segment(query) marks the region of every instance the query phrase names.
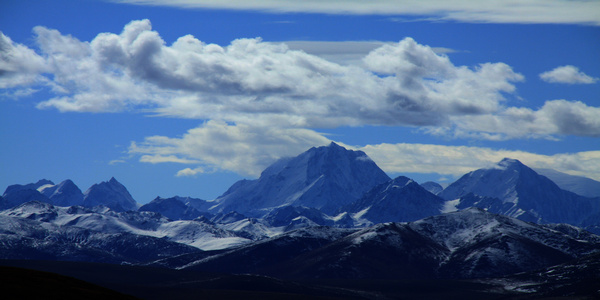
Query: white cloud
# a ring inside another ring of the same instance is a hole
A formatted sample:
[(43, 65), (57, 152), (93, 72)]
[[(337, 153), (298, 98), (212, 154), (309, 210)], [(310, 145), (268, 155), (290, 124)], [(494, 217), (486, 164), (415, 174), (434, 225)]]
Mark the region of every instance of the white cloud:
[[(194, 160), (181, 158), (174, 155), (165, 155), (165, 156), (157, 154), (152, 154), (154, 155), (142, 155), (140, 158), (140, 162), (150, 163), (154, 164), (161, 163), (170, 163), (191, 164), (196, 164), (200, 162), (196, 160)], [(133, 143), (130, 147), (130, 149), (136, 149), (137, 147), (135, 143)]]
[[(362, 59), (372, 51), (385, 45), (391, 45), (396, 44), (396, 42), (372, 41), (285, 41), (284, 43), (292, 50), (301, 50), (309, 54), (318, 56), (329, 61), (344, 65), (362, 65)], [(445, 54), (459, 52), (456, 50), (443, 47), (432, 47), (431, 49), (438, 54)]]
[(600, 151), (592, 151), (573, 153), (561, 153), (553, 155), (545, 155), (522, 151), (502, 150), (480, 147), (435, 145), (429, 144), (412, 144), (400, 143), (398, 144), (380, 144), (354, 148), (363, 151), (373, 159), (384, 171), (392, 173), (437, 173), (445, 175), (459, 176), (476, 169), (489, 166), (507, 157), (517, 159), (532, 168), (549, 168), (570, 174), (583, 176), (600, 181)]
[(144, 141), (139, 143), (133, 142), (129, 148), (129, 153), (133, 155), (141, 155), (140, 161), (156, 163), (161, 162), (178, 162), (203, 165), (195, 169), (185, 169), (178, 172), (177, 176), (190, 176), (202, 171), (207, 167), (231, 171), (241, 174), (253, 176), (259, 175), (262, 170), (279, 158), (297, 155), (313, 146), (326, 145), (331, 141), (318, 133), (311, 130), (303, 129), (267, 127), (244, 125), (231, 125), (221, 121), (209, 121), (201, 126), (190, 130), (180, 138), (173, 138), (162, 136), (147, 137)]
[(504, 140), (518, 138), (537, 138), (556, 139), (554, 135), (570, 135), (594, 137), (600, 137), (600, 107), (591, 107), (580, 101), (552, 100), (547, 102), (537, 110), (526, 108), (509, 107), (495, 114), (487, 114), (464, 116), (454, 120), (455, 126), (452, 133), (442, 131), (440, 135), (453, 134), (457, 137), (469, 137), (493, 140)]
[(116, 160), (111, 160), (109, 163), (109, 165), (115, 165), (123, 163), (126, 163), (126, 160), (122, 159), (114, 159)]
[[(210, 121), (199, 127), (190, 130), (180, 138), (172, 138), (161, 136), (148, 137), (142, 143), (132, 143), (129, 150), (130, 155), (141, 155), (141, 162), (161, 162), (163, 157), (176, 157), (182, 160), (187, 160), (198, 167), (181, 169), (176, 176), (190, 176), (205, 172), (207, 168), (214, 171), (225, 170), (256, 177), (268, 166), (281, 157), (290, 157), (298, 155), (311, 147), (329, 144), (331, 140), (327, 138), (321, 133), (305, 129), (290, 129), (258, 127), (245, 125), (232, 125), (217, 121)], [(410, 144), (406, 143), (354, 146), (338, 143), (350, 149), (361, 150), (368, 155), (387, 173), (437, 173), (443, 175), (459, 176), (475, 169), (489, 166), (506, 157), (518, 159), (532, 168), (549, 168), (574, 175), (578, 175), (600, 180), (600, 151), (594, 151), (545, 155), (521, 151), (495, 149), (483, 147), (453, 146), (426, 144)], [(154, 161), (142, 158), (157, 157)]]
[[(118, 67), (105, 59), (104, 55), (108, 55), (99, 44), (108, 43), (110, 34), (100, 34), (90, 43), (82, 42), (71, 36), (66, 36), (57, 31), (39, 26), (34, 28), (37, 42), (40, 46), (40, 50), (44, 55), (50, 77), (46, 78), (47, 84), (52, 90), (56, 97), (38, 104), (38, 108), (55, 108), (61, 111), (94, 112), (112, 112), (125, 110), (136, 105), (151, 105), (162, 100), (161, 96), (164, 92), (152, 85), (135, 79)], [(122, 42), (127, 40), (129, 32), (136, 28), (137, 22), (133, 22), (122, 35)], [(117, 53), (113, 53), (112, 59), (117, 59)]]
[[(11, 84), (23, 89), (47, 85), (56, 96), (38, 104), (38, 108), (55, 108), (61, 111), (104, 112), (139, 110), (165, 116), (211, 120), (222, 120), (231, 124), (294, 129), (368, 125), (413, 126), (426, 128), (426, 132), (450, 136), (497, 140), (515, 138), (552, 138), (556, 135), (598, 136), (600, 113), (599, 109), (577, 101), (553, 100), (537, 110), (507, 106), (506, 95), (516, 92), (515, 82), (522, 82), (525, 78), (504, 63), (483, 63), (474, 67), (453, 65), (448, 56), (408, 37), (396, 43), (386, 43), (367, 53), (360, 65), (342, 65), (299, 50), (291, 50), (286, 44), (265, 42), (260, 39), (239, 39), (226, 46), (205, 43), (188, 34), (167, 45), (157, 32), (152, 30), (149, 19), (128, 23), (120, 34), (100, 33), (91, 42), (83, 42), (54, 30), (38, 26), (34, 30), (41, 55), (4, 37), (10, 66), (33, 65), (13, 74), (11, 78), (41, 78), (15, 81)], [(309, 46), (321, 53), (353, 44), (320, 42)], [(358, 43), (366, 48), (344, 52), (364, 51), (375, 45)], [(22, 54), (10, 56), (18, 49)]]
[[(15, 43), (0, 31), (0, 89), (4, 89), (33, 84), (43, 81), (45, 78), (39, 74), (49, 69), (48, 68), (43, 58), (24, 45)], [(16, 97), (24, 94), (28, 95), (35, 91), (33, 90), (26, 88), (22, 91), (15, 91), (10, 95)]]
[(423, 16), (433, 20), (448, 20), (479, 23), (544, 23), (585, 24), (600, 25), (600, 2), (583, 0), (528, 0), (514, 1), (492, 0), (482, 1), (460, 0), (455, 1), (437, 0), (404, 1), (392, 0), (364, 1), (359, 0), (349, 1), (323, 0), (316, 1), (282, 0), (260, 0), (256, 1), (236, 0), (112, 0), (118, 2), (145, 5), (173, 6), (183, 8), (200, 8), (246, 10), (256, 10), (276, 13), (291, 12), (325, 13), (332, 14), (365, 14)]
[(193, 176), (200, 173), (205, 173), (205, 172), (204, 168), (198, 167), (193, 169), (189, 168), (186, 168), (178, 171), (176, 174), (177, 177), (192, 176)]
[(596, 83), (599, 79), (590, 76), (580, 71), (577, 67), (570, 65), (564, 65), (566, 66), (561, 66), (549, 71), (542, 73), (539, 75), (542, 80), (551, 83), (579, 84), (591, 84)]

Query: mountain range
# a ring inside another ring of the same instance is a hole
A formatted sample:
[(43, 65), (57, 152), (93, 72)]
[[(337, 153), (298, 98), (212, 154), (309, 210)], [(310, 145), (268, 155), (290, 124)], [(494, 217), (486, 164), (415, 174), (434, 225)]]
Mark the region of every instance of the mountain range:
[(137, 210), (139, 206), (124, 186), (113, 177), (108, 181), (95, 184), (83, 193), (71, 180), (66, 180), (57, 185), (51, 181), (43, 179), (35, 183), (21, 185), (17, 184), (7, 187), (0, 202), (0, 209), (10, 208), (31, 201), (38, 201), (60, 206), (82, 206), (86, 207), (105, 206), (113, 210), (118, 211)]
[[(185, 197), (156, 198), (145, 205), (139, 205), (116, 178), (93, 185), (83, 193), (70, 179), (57, 184), (45, 179), (31, 184), (8, 186), (0, 199), (0, 258), (93, 262), (142, 265), (198, 272), (215, 272), (253, 274), (291, 279), (339, 278), (356, 279), (461, 279), (498, 277), (582, 261), (600, 251), (600, 217), (600, 196), (594, 193), (594, 180), (562, 174), (561, 186), (517, 160), (507, 158), (493, 166), (469, 172), (445, 188), (434, 182), (420, 184), (404, 176), (390, 178), (364, 152), (348, 150), (332, 142), (329, 146), (312, 148), (296, 157), (281, 159), (263, 171), (258, 180), (240, 180), (214, 201)], [(578, 193), (562, 189), (566, 186), (577, 189)]]
[[(193, 254), (161, 260), (154, 263), (175, 268), (208, 272), (246, 273), (259, 274), (284, 278), (444, 278), (474, 278), (489, 277), (539, 269), (549, 265), (554, 265), (597, 252), (600, 248), (600, 237), (569, 227), (561, 230), (552, 226), (536, 225), (505, 216), (496, 215), (477, 208), (435, 216), (408, 223), (382, 223), (362, 229), (346, 229), (327, 227), (309, 227), (293, 231), (227, 251), (196, 259)], [(189, 255), (189, 260), (181, 258)]]

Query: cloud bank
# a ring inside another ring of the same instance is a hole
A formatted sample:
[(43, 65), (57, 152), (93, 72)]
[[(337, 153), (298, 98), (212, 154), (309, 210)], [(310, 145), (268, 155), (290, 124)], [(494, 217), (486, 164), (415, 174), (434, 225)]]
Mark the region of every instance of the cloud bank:
[[(5, 88), (22, 91), (46, 87), (56, 96), (38, 104), (38, 108), (55, 108), (64, 112), (107, 112), (139, 110), (163, 116), (217, 120), (237, 124), (247, 124), (288, 128), (324, 128), (369, 125), (420, 127), (432, 134), (497, 140), (516, 138), (550, 138), (554, 135), (598, 136), (600, 115), (597, 108), (578, 101), (552, 100), (537, 110), (510, 106), (507, 97), (516, 91), (515, 84), (525, 79), (506, 64), (485, 62), (475, 66), (455, 66), (448, 56), (410, 38), (377, 47), (364, 56), (360, 65), (341, 65), (299, 50), (291, 50), (286, 44), (264, 42), (259, 38), (234, 40), (227, 46), (207, 44), (190, 35), (182, 36), (169, 46), (152, 27), (148, 19), (128, 23), (120, 34), (101, 33), (88, 43), (45, 27), (35, 27), (34, 32), (39, 54), (23, 45), (15, 43), (5, 36), (0, 36), (2, 76), (0, 84)], [(566, 120), (580, 120), (571, 126)]]
[(599, 79), (590, 76), (580, 71), (577, 67), (570, 65), (564, 65), (566, 66), (561, 66), (549, 71), (542, 73), (539, 75), (542, 80), (551, 83), (577, 84), (592, 84), (596, 83)]
[(600, 5), (599, 1), (575, 0), (532, 0), (510, 1), (494, 0), (480, 1), (460, 0), (456, 1), (436, 0), (406, 1), (388, 0), (366, 1), (346, 1), (324, 0), (315, 1), (289, 0), (261, 0), (255, 1), (233, 0), (112, 0), (116, 2), (144, 5), (169, 6), (183, 8), (198, 8), (244, 10), (254, 10), (278, 13), (294, 12), (340, 14), (361, 14), (404, 15), (421, 17), (425, 16), (430, 20), (441, 20), (480, 23), (547, 23), (600, 25), (600, 17), (597, 12), (600, 11)]
[(408, 172), (421, 173), (429, 173), (433, 172), (445, 175), (459, 176), (476, 169), (487, 167), (498, 162), (504, 158), (514, 158), (533, 168), (547, 168), (574, 175), (579, 175), (600, 180), (600, 151), (590, 151), (574, 153), (561, 153), (553, 155), (544, 155), (522, 151), (506, 150), (499, 150), (483, 147), (434, 145), (430, 144), (384, 144), (370, 145), (355, 148), (366, 152), (385, 172), (402, 173)]
[(226, 170), (250, 176), (258, 176), (262, 170), (279, 158), (284, 157), (294, 156), (311, 147), (329, 144), (330, 140), (312, 130), (296, 128), (283, 128), (247, 125), (248, 124), (233, 125), (220, 121), (209, 121), (201, 126), (190, 130), (180, 138), (173, 138), (162, 136), (155, 136), (147, 137), (141, 142), (132, 142), (128, 149), (129, 154), (141, 155), (141, 161), (150, 162), (166, 162), (201, 165), (193, 169), (188, 167), (179, 171), (176, 176), (188, 176), (206, 172), (206, 170)]
[[(201, 126), (190, 130), (180, 138), (173, 138), (161, 136), (148, 137), (140, 143), (133, 142), (129, 148), (129, 154), (160, 160), (166, 157), (172, 158), (170, 162), (182, 163), (195, 161), (195, 168), (186, 167), (178, 172), (176, 176), (190, 176), (215, 170), (226, 170), (249, 176), (256, 177), (268, 166), (280, 158), (296, 156), (311, 147), (330, 144), (331, 140), (321, 133), (306, 129), (283, 129), (241, 125), (233, 125), (215, 121), (209, 121)], [(591, 151), (575, 153), (563, 153), (552, 155), (544, 155), (522, 151), (498, 150), (482, 147), (450, 146), (427, 144), (389, 143), (361, 146), (347, 145), (337, 142), (347, 148), (364, 151), (387, 173), (437, 173), (442, 175), (459, 176), (475, 169), (489, 166), (506, 157), (518, 159), (529, 166), (536, 168), (549, 168), (570, 174), (584, 176), (600, 180), (600, 151)]]
[[(369, 50), (358, 63), (340, 64), (300, 50), (294, 50), (282, 43), (263, 42), (260, 38), (235, 40), (226, 46), (205, 43), (190, 35), (182, 36), (169, 46), (152, 27), (148, 19), (128, 23), (121, 33), (101, 33), (89, 42), (43, 27), (34, 27), (36, 50), (14, 42), (9, 37), (0, 34), (0, 87), (15, 95), (33, 93), (37, 89), (47, 89), (53, 97), (36, 105), (41, 109), (53, 108), (65, 112), (99, 112), (140, 111), (159, 116), (202, 119), (204, 124), (189, 131), (181, 137), (152, 136), (130, 144), (129, 153), (148, 163), (177, 163), (187, 165), (176, 175), (185, 176), (216, 170), (227, 170), (254, 176), (278, 158), (296, 155), (311, 147), (328, 144), (330, 139), (315, 129), (345, 126), (410, 126), (434, 135), (493, 140), (521, 138), (538, 138), (555, 139), (562, 135), (600, 137), (600, 109), (582, 102), (559, 99), (546, 101), (540, 108), (510, 106), (518, 83), (525, 78), (503, 62), (483, 62), (475, 66), (456, 66), (444, 52), (407, 38), (395, 43), (384, 43)], [(587, 172), (588, 176), (598, 176), (589, 166), (598, 166), (596, 152), (585, 154), (568, 154), (530, 161), (534, 167), (550, 167), (567, 172)], [(432, 172), (426, 163), (414, 164), (421, 167), (412, 171), (398, 159), (384, 159), (394, 150), (408, 145), (384, 145), (362, 147), (388, 172)], [(463, 157), (459, 166), (442, 167), (439, 172), (451, 174), (498, 160), (505, 156), (521, 159), (526, 154), (473, 148), (469, 149), (491, 154), (483, 158)], [(413, 151), (423, 153), (416, 161), (451, 160), (452, 147), (415, 145)], [(575, 167), (539, 165), (563, 158)]]

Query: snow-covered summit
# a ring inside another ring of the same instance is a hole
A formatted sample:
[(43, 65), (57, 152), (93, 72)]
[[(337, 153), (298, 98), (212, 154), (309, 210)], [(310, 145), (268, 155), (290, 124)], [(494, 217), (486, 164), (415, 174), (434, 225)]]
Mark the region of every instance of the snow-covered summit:
[(104, 205), (116, 211), (137, 210), (138, 206), (136, 202), (124, 186), (113, 177), (107, 182), (102, 182), (98, 184), (95, 184), (88, 189), (84, 194), (83, 202), (84, 206), (91, 207), (100, 205)]
[(23, 184), (25, 185), (17, 184), (11, 185), (7, 187), (3, 195), (4, 196), (9, 195), (7, 194), (13, 193), (20, 190), (37, 190), (45, 186), (52, 186), (55, 184), (51, 181), (46, 179), (41, 179), (35, 183)]
[(495, 165), (489, 168), (479, 169), (466, 174), (442, 191), (439, 195), (444, 199), (451, 200), (459, 198), (469, 193), (473, 193), (482, 196), (498, 198), (505, 202), (518, 202), (518, 196), (515, 189), (520, 180), (531, 178), (538, 176), (535, 172), (524, 165), (520, 161), (513, 159), (505, 158)]
[(503, 158), (501, 161), (496, 164), (497, 168), (505, 169), (510, 168), (517, 169), (522, 167), (524, 166), (526, 166), (519, 161), (520, 160), (509, 158)]
[(0, 210), (10, 208), (31, 201), (49, 202), (50, 200), (44, 195), (37, 190), (46, 186), (53, 186), (54, 184), (51, 180), (42, 179), (35, 183), (25, 184), (24, 185), (18, 184), (12, 185), (7, 187), (4, 193), (0, 199)]
[(411, 179), (403, 176), (398, 177), (375, 187), (358, 200), (350, 205), (345, 209), (356, 218), (367, 220), (373, 223), (392, 222), (404, 222), (417, 220), (426, 217), (439, 214), (443, 207), (445, 201), (441, 198), (431, 193)]
[(41, 193), (49, 198), (52, 204), (59, 206), (66, 206), (83, 205), (83, 192), (70, 180), (68, 179), (57, 185), (47, 185), (38, 189)]
[(173, 220), (191, 220), (197, 218), (202, 214), (198, 210), (193, 207), (186, 205), (185, 198), (175, 196), (170, 198), (164, 198), (158, 197), (146, 204), (141, 206), (138, 211), (150, 211), (159, 213)]
[(226, 212), (234, 210), (252, 216), (263, 216), (274, 208), (289, 205), (310, 207), (319, 209), (325, 213), (333, 214), (342, 206), (346, 205), (359, 198), (367, 191), (376, 185), (390, 179), (364, 152), (348, 150), (332, 142), (329, 146), (314, 147), (294, 158), (284, 158), (276, 162), (265, 170), (257, 180), (245, 180), (237, 182), (225, 193), (215, 201), (215, 205), (210, 211), (217, 212)]
[(461, 199), (456, 208), (464, 208), (473, 206), (487, 209), (491, 212), (510, 216), (524, 220), (539, 223), (566, 223), (578, 226), (584, 220), (595, 214), (600, 213), (600, 200), (583, 197), (561, 189), (547, 177), (540, 175), (530, 168), (517, 160), (511, 159), (504, 159), (496, 165), (490, 168), (479, 169), (466, 174), (442, 191), (439, 195), (446, 200), (452, 200)]

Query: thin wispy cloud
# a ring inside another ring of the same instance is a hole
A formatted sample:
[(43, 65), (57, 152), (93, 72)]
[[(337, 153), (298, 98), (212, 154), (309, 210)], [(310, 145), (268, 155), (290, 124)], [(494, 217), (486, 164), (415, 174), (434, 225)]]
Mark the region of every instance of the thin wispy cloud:
[(298, 12), (336, 14), (369, 14), (409, 16), (415, 16), (419, 19), (481, 23), (513, 23), (536, 24), (542, 23), (567, 24), (583, 24), (600, 26), (600, 2), (584, 0), (532, 0), (510, 1), (495, 0), (481, 1), (460, 0), (456, 1), (435, 0), (409, 1), (388, 0), (368, 1), (337, 1), (333, 0), (315, 1), (289, 0), (261, 0), (255, 1), (231, 0), (112, 0), (116, 2), (142, 5), (165, 6), (193, 9), (213, 9), (252, 10), (276, 13)]

